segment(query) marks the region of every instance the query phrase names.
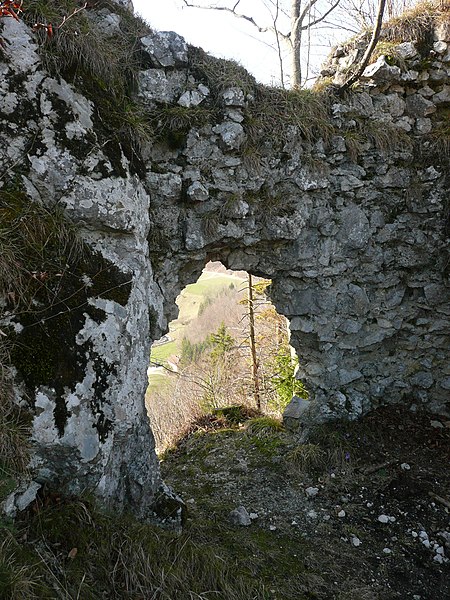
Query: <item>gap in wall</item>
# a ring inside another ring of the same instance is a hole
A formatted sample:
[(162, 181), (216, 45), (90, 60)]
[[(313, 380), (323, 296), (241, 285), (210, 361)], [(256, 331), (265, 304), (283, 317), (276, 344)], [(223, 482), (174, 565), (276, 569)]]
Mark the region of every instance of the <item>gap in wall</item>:
[[(284, 407), (301, 384), (293, 377), (297, 359), (294, 351), (289, 345), (288, 321), (276, 312), (265, 291), (271, 281), (251, 276), (252, 298), (249, 297), (249, 275), (244, 271), (229, 271), (219, 262), (208, 262), (197, 282), (187, 286), (176, 299), (180, 314), (170, 324), (168, 333), (153, 344), (148, 372), (149, 384), (146, 396), (146, 403), (158, 453), (163, 451), (206, 415), (224, 407), (241, 405), (249, 409), (280, 417)], [(253, 320), (251, 315), (250, 301), (253, 307)], [(252, 336), (252, 320), (254, 324), (254, 335)]]

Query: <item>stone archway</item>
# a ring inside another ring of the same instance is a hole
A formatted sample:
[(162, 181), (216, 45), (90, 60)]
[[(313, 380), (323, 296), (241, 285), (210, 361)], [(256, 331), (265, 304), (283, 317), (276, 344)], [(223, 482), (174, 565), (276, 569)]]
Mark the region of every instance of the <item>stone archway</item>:
[[(9, 19), (2, 35), (20, 52), (6, 51), (1, 67), (5, 82), (14, 83), (14, 93), (2, 86), (2, 106), (6, 107), (0, 144), (12, 165), (28, 152), (21, 179), (27, 198), (52, 209), (57, 202), (77, 225), (91, 255), (75, 274), (81, 301), (30, 323), (14, 313), (3, 315), (2, 326), (13, 327), (17, 347), (26, 347), (30, 361), (39, 361), (43, 350), (53, 347), (52, 364), (33, 379), (17, 352), (14, 371), (17, 402), (28, 403), (33, 419), (32, 481), (6, 500), (9, 513), (28, 505), (42, 485), (50, 485), (72, 494), (91, 488), (105, 503), (119, 510), (127, 506), (146, 518), (155, 513), (155, 497), (171, 498), (160, 477), (144, 406), (147, 364), (151, 340), (159, 338), (174, 316), (176, 295), (198, 276), (207, 259), (220, 260), (225, 266), (273, 279), (271, 297), (279, 313), (290, 319), (293, 346), (299, 352), (305, 380), (312, 395), (311, 419), (356, 418), (378, 403), (407, 401), (426, 404), (430, 410), (445, 412), (450, 381), (445, 371), (446, 347), (444, 332), (448, 313), (444, 286), (445, 206), (448, 171), (444, 156), (435, 151), (431, 136), (440, 126), (439, 109), (449, 103), (448, 88), (438, 65), (427, 78), (416, 73), (418, 50), (405, 59), (403, 70), (378, 61), (363, 85), (343, 100), (330, 95), (326, 102), (310, 95), (311, 106), (298, 117), (296, 104), (292, 122), (272, 115), (282, 134), (270, 137), (260, 117), (261, 132), (255, 137), (251, 117), (261, 111), (260, 102), (291, 102), (287, 93), (264, 92), (249, 78), (224, 88), (207, 79), (209, 59), (175, 35), (153, 33), (143, 39), (142, 50), (146, 57), (139, 75), (139, 96), (158, 123), (157, 134), (145, 143), (138, 159), (106, 135), (93, 102), (72, 84), (47, 74), (42, 65), (29, 29)], [(58, 340), (71, 362), (64, 370), (54, 351), (55, 340), (46, 323), (67, 311), (72, 317)], [(20, 99), (28, 108), (26, 114), (15, 110)], [(439, 61), (449, 63), (442, 50)]]

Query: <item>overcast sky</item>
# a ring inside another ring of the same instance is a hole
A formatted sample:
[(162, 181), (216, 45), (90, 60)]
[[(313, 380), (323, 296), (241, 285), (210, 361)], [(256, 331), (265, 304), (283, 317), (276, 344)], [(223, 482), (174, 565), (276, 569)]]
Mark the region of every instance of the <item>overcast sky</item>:
[[(224, 12), (186, 8), (181, 8), (183, 4), (182, 0), (133, 0), (135, 10), (155, 29), (162, 31), (175, 31), (184, 37), (189, 43), (201, 47), (215, 56), (234, 59), (241, 63), (261, 81), (265, 83), (277, 83), (279, 79), (279, 65), (276, 51), (267, 45), (273, 42), (273, 38), (269, 34), (263, 35), (259, 34), (253, 26)], [(269, 14), (259, 0), (243, 0), (243, 9), (249, 9), (254, 17), (267, 23)], [(315, 47), (316, 64), (320, 65), (329, 50), (329, 43), (324, 42), (319, 49)], [(259, 40), (254, 37), (259, 36)]]

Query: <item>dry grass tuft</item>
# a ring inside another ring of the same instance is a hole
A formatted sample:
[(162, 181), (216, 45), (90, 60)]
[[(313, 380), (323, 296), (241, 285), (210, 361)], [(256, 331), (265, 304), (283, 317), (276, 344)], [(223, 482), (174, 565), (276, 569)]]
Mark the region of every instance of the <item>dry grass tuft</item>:
[(2, 190), (0, 194), (0, 295), (6, 299), (9, 306), (28, 308), (38, 293), (49, 298), (53, 297), (62, 273), (69, 265), (74, 265), (83, 254), (83, 244), (75, 234), (74, 228), (67, 220), (59, 207), (50, 209), (31, 201), (23, 192)]
[(268, 416), (259, 416), (261, 417), (256, 417), (249, 420), (246, 425), (246, 431), (251, 435), (261, 438), (271, 436), (275, 433), (280, 433), (283, 429), (283, 425), (280, 419)]
[(23, 559), (19, 542), (5, 529), (1, 532), (6, 536), (0, 546), (0, 597), (6, 600), (36, 600), (42, 597), (40, 593), (40, 582), (41, 578), (38, 574), (36, 566), (32, 564), (26, 564)]
[(139, 18), (134, 16), (119, 6), (107, 2), (97, 3), (109, 6), (121, 17), (119, 29), (114, 35), (108, 37), (99, 30), (92, 15), (88, 9), (79, 12), (69, 19), (61, 29), (55, 28), (63, 19), (79, 7), (80, 3), (73, 0), (64, 0), (60, 3), (49, 0), (28, 0), (24, 18), (28, 23), (50, 23), (54, 24), (54, 35), (49, 40), (46, 36), (46, 32), (41, 32), (44, 37), (41, 52), (44, 62), (51, 71), (58, 74), (81, 70), (89, 75), (106, 83), (108, 90), (117, 96), (124, 93), (132, 82), (139, 67), (139, 38), (150, 32), (149, 26)]
[(308, 443), (297, 446), (292, 450), (291, 450), (287, 456), (287, 460), (294, 466), (303, 471), (309, 472), (310, 471), (316, 471), (322, 469), (326, 464), (326, 453), (319, 445)]
[(427, 40), (435, 27), (438, 25), (450, 27), (450, 4), (446, 1), (432, 1), (426, 0), (418, 3), (401, 15), (392, 19), (383, 26), (382, 35), (382, 40), (399, 43), (409, 41), (414, 41), (423, 42)]
[[(194, 543), (188, 531), (178, 535), (135, 521), (127, 517), (110, 516), (97, 510), (90, 501), (60, 499), (57, 504), (45, 509), (37, 509), (16, 537), (11, 535), (0, 547), (0, 584), (4, 580), (4, 591), (0, 588), (0, 597), (12, 600), (33, 600), (37, 598), (93, 599), (102, 598), (145, 598), (157, 600), (189, 599), (206, 600), (213, 597), (219, 600), (247, 600), (264, 597), (262, 587), (245, 574), (237, 575), (233, 566), (221, 557), (217, 548), (213, 552), (198, 539)], [(21, 545), (15, 540), (19, 537), (25, 541)]]
[(23, 472), (26, 468), (28, 462), (29, 440), (29, 433), (30, 425), (29, 420), (22, 409), (15, 403), (14, 392), (11, 378), (10, 367), (10, 360), (7, 342), (0, 336), (0, 478)]
[(256, 80), (245, 68), (234, 61), (230, 60), (220, 59), (209, 55), (200, 48), (189, 46), (190, 69), (199, 79), (204, 81), (211, 91), (212, 94), (218, 101), (221, 94), (226, 90), (230, 88), (239, 88), (246, 94), (254, 94), (258, 86)]
[(277, 145), (284, 145), (291, 133), (296, 130), (306, 142), (311, 144), (321, 138), (327, 141), (333, 133), (333, 128), (329, 115), (328, 99), (326, 95), (308, 89), (298, 90), (286, 90), (279, 88), (270, 88), (261, 86), (258, 90), (255, 104), (249, 112), (247, 119), (249, 135), (250, 139), (258, 146), (268, 139)]

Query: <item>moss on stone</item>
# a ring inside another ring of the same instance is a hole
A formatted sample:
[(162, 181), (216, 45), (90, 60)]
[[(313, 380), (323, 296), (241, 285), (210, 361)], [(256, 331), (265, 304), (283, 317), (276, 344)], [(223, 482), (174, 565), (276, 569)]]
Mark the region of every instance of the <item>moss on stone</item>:
[[(75, 229), (59, 209), (51, 210), (30, 200), (23, 191), (11, 189), (0, 192), (0, 289), (2, 296), (6, 297), (8, 313), (20, 322), (21, 329), (17, 332), (8, 327), (11, 360), (25, 383), (31, 399), (41, 385), (55, 390), (55, 423), (61, 436), (69, 414), (64, 400), (67, 390), (74, 391), (76, 383), (83, 380), (88, 357), (95, 362), (92, 350), (76, 344), (76, 336), (85, 324), (86, 314), (99, 323), (105, 318), (102, 310), (91, 307), (89, 298), (102, 298), (115, 301), (123, 306), (127, 304), (131, 288), (131, 278), (101, 256), (92, 252), (78, 237)], [(106, 365), (100, 365), (97, 373), (94, 413), (98, 415), (98, 429), (103, 440), (112, 425), (102, 416), (101, 405), (106, 386), (102, 378), (112, 370)]]

